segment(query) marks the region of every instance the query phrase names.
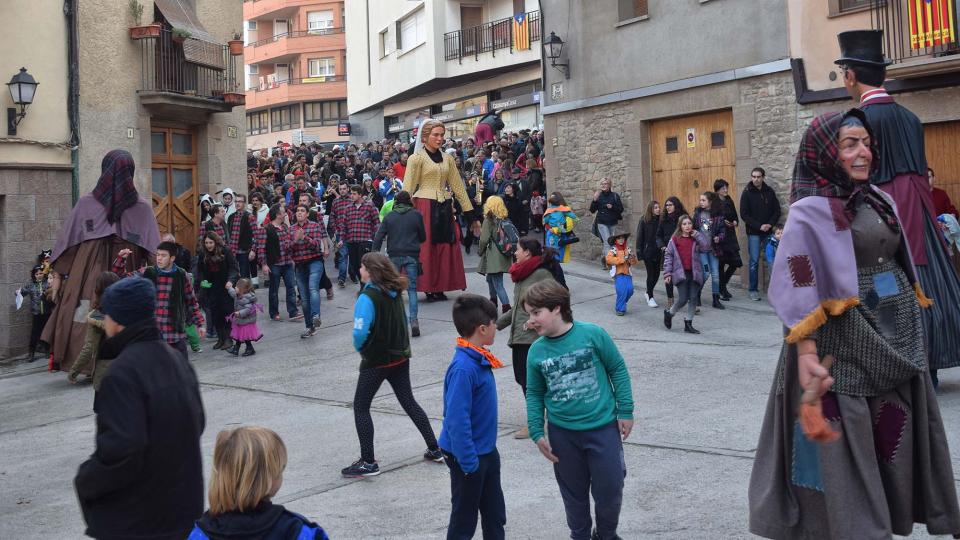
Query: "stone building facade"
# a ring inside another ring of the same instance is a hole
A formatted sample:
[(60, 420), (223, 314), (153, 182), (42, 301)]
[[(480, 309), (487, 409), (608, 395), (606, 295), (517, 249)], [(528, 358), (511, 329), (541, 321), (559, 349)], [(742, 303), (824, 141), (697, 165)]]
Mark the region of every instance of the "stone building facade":
[[(161, 24), (158, 37), (131, 39), (131, 28), (137, 24), (125, 0), (8, 0), (0, 3), (0, 18), (11, 21), (40, 21), (44, 24), (13, 24), (0, 38), (0, 77), (10, 77), (24, 66), (40, 85), (15, 134), (0, 135), (0, 299), (0, 361), (15, 358), (27, 351), (31, 320), (29, 305), (17, 310), (13, 304), (14, 291), (28, 281), (39, 252), (52, 247), (77, 198), (91, 191), (98, 181), (103, 156), (112, 149), (125, 149), (133, 155), (137, 167), (135, 182), (139, 195), (153, 202), (161, 232), (171, 232), (191, 247), (198, 219), (197, 195), (229, 188), (246, 191), (242, 58), (229, 53), (227, 43), (242, 26), (242, 3), (235, 0), (176, 1), (172, 0), (142, 0), (142, 25)], [(5, 88), (0, 94), (0, 113), (15, 105)], [(174, 27), (190, 34), (182, 43), (173, 40)], [(227, 100), (229, 92), (239, 96), (240, 102)]]

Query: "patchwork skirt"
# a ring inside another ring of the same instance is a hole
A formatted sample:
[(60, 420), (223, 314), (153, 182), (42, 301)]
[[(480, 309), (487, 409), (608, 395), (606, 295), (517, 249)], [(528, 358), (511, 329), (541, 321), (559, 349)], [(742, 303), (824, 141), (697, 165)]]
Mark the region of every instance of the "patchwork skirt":
[[(834, 350), (838, 357), (831, 372), (837, 380), (835, 387), (849, 393), (829, 392), (823, 397), (823, 411), (832, 428), (842, 436), (835, 443), (817, 444), (806, 439), (796, 419), (801, 390), (798, 378), (796, 345), (784, 345), (767, 406), (749, 487), (750, 530), (755, 534), (774, 539), (888, 539), (893, 534), (910, 535), (914, 523), (924, 523), (930, 534), (960, 534), (960, 517), (948, 444), (932, 383), (923, 359), (922, 336), (915, 330), (920, 320), (902, 317), (903, 302), (916, 303), (901, 271), (877, 278), (873, 276), (890, 272), (889, 268), (873, 268), (860, 271), (861, 304), (838, 317), (831, 317), (818, 331), (818, 340), (846, 333), (850, 350)], [(872, 340), (877, 351), (857, 350)], [(896, 357), (898, 365), (886, 365)]]

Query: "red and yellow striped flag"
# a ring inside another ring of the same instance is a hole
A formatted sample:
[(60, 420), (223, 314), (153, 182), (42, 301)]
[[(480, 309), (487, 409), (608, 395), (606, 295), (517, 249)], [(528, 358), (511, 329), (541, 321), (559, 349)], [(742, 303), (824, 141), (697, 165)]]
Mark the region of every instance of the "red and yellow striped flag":
[(920, 49), (956, 42), (956, 22), (953, 4), (952, 0), (908, 0), (910, 32), (912, 49)]
[(514, 49), (519, 50), (528, 50), (531, 46), (530, 42), (528, 18), (526, 13), (518, 13), (513, 18), (512, 27), (513, 35)]

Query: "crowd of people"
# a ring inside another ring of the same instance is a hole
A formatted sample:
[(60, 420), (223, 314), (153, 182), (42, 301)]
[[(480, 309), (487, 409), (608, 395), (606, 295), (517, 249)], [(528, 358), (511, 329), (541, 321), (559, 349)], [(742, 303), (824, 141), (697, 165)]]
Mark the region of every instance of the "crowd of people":
[[(340, 471), (347, 478), (378, 476), (370, 404), (385, 380), (424, 439), (424, 459), (446, 464), (452, 480), (448, 538), (472, 538), (479, 522), (485, 538), (505, 538), (506, 503), (500, 484), (497, 389), (493, 371), (505, 365), (488, 349), (504, 330), (516, 383), (526, 402), (527, 423), (513, 437), (532, 440), (554, 470), (572, 539), (610, 539), (616, 536), (626, 472), (622, 443), (632, 432), (634, 402), (627, 365), (610, 335), (596, 324), (575, 320), (562, 265), (576, 241), (577, 216), (557, 190), (547, 194), (542, 165), (542, 133), (522, 132), (483, 142), (448, 140), (441, 121), (423, 121), (414, 148), (394, 140), (325, 150), (316, 144), (249, 154), (248, 193), (226, 191), (200, 197), (201, 224), (194, 255), (171, 235), (160, 235), (148, 204), (133, 188), (133, 160), (124, 150), (107, 154), (96, 189), (79, 202), (52, 252), (43, 254), (21, 294), (29, 300), (36, 325), (30, 348), (49, 343), (51, 366), (94, 381), (97, 450), (79, 469), (74, 483), (91, 537), (229, 538), (239, 530), (269, 538), (328, 538), (322, 527), (273, 503), (287, 459), (285, 443), (269, 428), (243, 427), (218, 433), (205, 513), (200, 437), (206, 425), (201, 395), (187, 349), (199, 350), (202, 336), (216, 336), (215, 349), (249, 357), (262, 336), (256, 288), (267, 281), (269, 320), (279, 321), (279, 284), (284, 282), (288, 320), (305, 322), (304, 340), (315, 336), (321, 324), (321, 299), (336, 294), (324, 262), (333, 256), (339, 289), (357, 283), (352, 340), (360, 359), (353, 407), (360, 457)], [(766, 537), (877, 538), (909, 534), (915, 522), (925, 523), (932, 534), (960, 534), (960, 517), (948, 445), (936, 399), (937, 369), (960, 365), (960, 281), (949, 261), (946, 240), (957, 215), (945, 193), (936, 192), (920, 146), (900, 143), (890, 132), (921, 134), (916, 119), (882, 90), (883, 60), (875, 31), (841, 37), (843, 81), (860, 108), (817, 116), (805, 131), (794, 167), (787, 219), (762, 167), (754, 168), (736, 206), (725, 178), (687, 207), (676, 197), (647, 202), (633, 243), (621, 224), (626, 207), (609, 179), (602, 179), (589, 207), (614, 287), (616, 315), (625, 315), (633, 290), (633, 267), (644, 261), (647, 306), (658, 308), (653, 292), (662, 274), (666, 292), (665, 327), (684, 309), (684, 330), (691, 334), (708, 276), (713, 309), (724, 310), (731, 277), (743, 264), (736, 232), (743, 225), (748, 243), (747, 296), (760, 301), (760, 260), (770, 265), (768, 298), (786, 330), (750, 482), (750, 531)], [(419, 336), (418, 292), (429, 301), (446, 301), (446, 292), (467, 290), (462, 254), (475, 244), (490, 297), (458, 293), (450, 312), (457, 338), (443, 386), (444, 415), (439, 437), (415, 398), (410, 378), (411, 337)], [(514, 287), (512, 298), (503, 282), (508, 272)]]

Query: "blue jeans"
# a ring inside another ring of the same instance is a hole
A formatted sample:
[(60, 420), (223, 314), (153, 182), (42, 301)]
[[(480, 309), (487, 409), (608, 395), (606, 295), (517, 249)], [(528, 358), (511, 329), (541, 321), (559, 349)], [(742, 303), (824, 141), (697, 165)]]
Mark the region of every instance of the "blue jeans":
[(241, 252), (235, 255), (238, 264), (239, 276), (241, 278), (251, 278), (251, 264), (248, 255), (249, 251), (245, 252)]
[(704, 277), (709, 272), (711, 279), (712, 294), (716, 295), (720, 294), (719, 268), (719, 260), (713, 252), (706, 253), (700, 253), (700, 259), (703, 269)]
[(337, 265), (338, 275), (338, 281), (345, 282), (347, 279), (349, 259), (348, 252), (348, 246), (346, 242), (343, 242), (342, 246), (338, 249), (339, 261)]
[(510, 299), (508, 294), (505, 289), (503, 282), (503, 273), (488, 273), (486, 276), (486, 281), (488, 285), (489, 293), (491, 299), (495, 297), (499, 298), (501, 305), (510, 305)]
[(418, 311), (417, 284), (417, 280), (419, 269), (419, 264), (417, 259), (407, 256), (402, 256), (398, 257), (390, 257), (391, 261), (397, 269), (397, 271), (403, 273), (407, 276), (408, 282), (409, 320), (412, 321), (417, 319)]
[(766, 244), (769, 238), (769, 234), (761, 235), (748, 235), (749, 267), (749, 292), (758, 292), (759, 282), (759, 267), (760, 259)]
[(278, 296), (278, 291), (281, 279), (283, 280), (286, 293), (286, 307), (290, 318), (297, 314), (296, 298), (296, 284), (294, 268), (292, 264), (285, 265), (274, 265), (270, 267), (270, 276), (268, 298), (268, 310), (271, 319), (279, 315)]
[(313, 318), (320, 314), (320, 283), (321, 277), (324, 272), (324, 267), (323, 260), (319, 258), (311, 261), (296, 264), (296, 272), (298, 285), (300, 293), (305, 325), (309, 329), (314, 328)]
[(616, 295), (615, 310), (621, 313), (626, 311), (628, 302), (634, 293), (634, 286), (632, 276), (624, 274), (619, 274), (615, 276), (614, 280)]

